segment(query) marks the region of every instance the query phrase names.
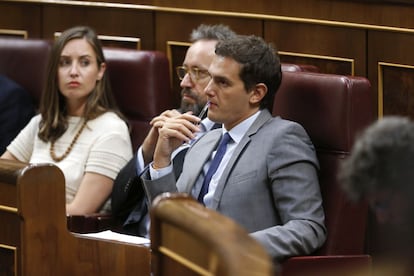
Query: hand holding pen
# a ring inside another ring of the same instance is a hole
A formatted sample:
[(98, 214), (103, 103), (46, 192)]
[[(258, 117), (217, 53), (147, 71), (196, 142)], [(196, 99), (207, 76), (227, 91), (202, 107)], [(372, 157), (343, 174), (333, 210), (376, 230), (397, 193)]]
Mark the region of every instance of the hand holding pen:
[(154, 154), (153, 168), (162, 168), (167, 166), (170, 164), (171, 158), (173, 151), (184, 144), (188, 143), (196, 137), (196, 132), (200, 131), (199, 125), (201, 121), (201, 119), (208, 110), (209, 103), (207, 103), (197, 117), (189, 113), (185, 113), (173, 118), (167, 118), (163, 123), (162, 127), (159, 128), (159, 135), (157, 143)]

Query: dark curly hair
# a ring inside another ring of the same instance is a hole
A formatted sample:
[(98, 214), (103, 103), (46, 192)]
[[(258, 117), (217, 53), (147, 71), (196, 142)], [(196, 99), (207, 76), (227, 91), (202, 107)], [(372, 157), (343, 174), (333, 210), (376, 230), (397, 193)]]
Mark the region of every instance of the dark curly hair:
[(339, 174), (339, 180), (345, 190), (352, 199), (356, 200), (361, 199), (381, 189), (407, 191), (411, 188), (410, 182), (414, 177), (414, 123), (407, 118), (398, 116), (387, 116), (380, 119), (367, 128), (357, 140), (353, 148), (349, 157), (341, 164), (341, 168)]

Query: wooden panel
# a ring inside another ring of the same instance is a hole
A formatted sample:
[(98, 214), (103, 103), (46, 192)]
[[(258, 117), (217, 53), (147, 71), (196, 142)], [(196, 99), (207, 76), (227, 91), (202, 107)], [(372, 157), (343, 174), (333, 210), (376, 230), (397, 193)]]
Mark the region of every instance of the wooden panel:
[(141, 42), (140, 38), (132, 37), (116, 36), (98, 35), (98, 37), (101, 41), (103, 46), (108, 47), (118, 47), (139, 50), (141, 49)]
[[(368, 2), (363, 0), (355, 1), (333, 0), (280, 0), (276, 1), (264, 0), (247, 1), (233, 0), (228, 0), (224, 1), (220, 0), (200, 1), (177, 0), (173, 1), (169, 0), (153, 0), (153, 6), (170, 7), (194, 9), (205, 9), (219, 11), (225, 11), (251, 13), (309, 18), (316, 19), (330, 20), (359, 23), (414, 28), (414, 5), (399, 5), (392, 3), (385, 4)], [(123, 2), (141, 4), (140, 0), (123, 0)], [(405, 1), (413, 1), (409, 0), (402, 0)]]
[(314, 65), (319, 69), (321, 67), (320, 72), (327, 73), (347, 75), (354, 75), (354, 60), (347, 58), (340, 58), (329, 56), (309, 54), (305, 54), (297, 52), (290, 52), (278, 51), (280, 58), (283, 63), (299, 64)]
[(181, 92), (180, 81), (176, 73), (176, 67), (181, 66), (185, 58), (186, 52), (191, 43), (187, 42), (171, 41), (167, 41), (167, 56), (169, 60), (170, 64), (170, 69), (173, 95), (176, 96), (174, 100), (176, 105), (174, 106), (179, 106), (181, 99)]
[(24, 30), (6, 29), (0, 29), (0, 37), (13, 38), (18, 38), (27, 39), (28, 37), (28, 32)]
[(414, 119), (414, 66), (408, 66), (397, 64), (379, 63), (378, 82), (378, 116), (393, 115), (397, 115), (408, 116)]
[(9, 29), (14, 30), (27, 31), (28, 37), (35, 38), (41, 38), (41, 32), (42, 8), (40, 5), (27, 3), (8, 3), (0, 2), (0, 9), (1, 13), (0, 18), (0, 29)]
[[(0, 221), (2, 221), (2, 230), (0, 233), (0, 244), (10, 246), (19, 246), (20, 242), (19, 230), (20, 224), (19, 218), (17, 212), (15, 213), (7, 211), (0, 209)], [(9, 222), (7, 224), (3, 223), (5, 222)]]
[(265, 39), (274, 43), (280, 52), (288, 52), (290, 55), (281, 55), (281, 62), (311, 64), (317, 66), (322, 73), (330, 73), (352, 75), (366, 76), (366, 63), (365, 59), (366, 43), (366, 30), (355, 29), (343, 27), (323, 26), (324, 25), (287, 22), (265, 21), (264, 36)]
[(157, 12), (155, 24), (156, 28), (156, 50), (166, 52), (166, 41), (177, 41), (188, 42), (191, 31), (201, 24), (222, 24), (227, 25), (239, 34), (253, 34), (262, 36), (262, 21), (258, 19), (251, 19), (232, 17), (228, 17), (208, 15), (202, 15), (173, 13)]
[[(368, 32), (368, 54), (367, 58), (368, 64), (368, 78), (370, 79), (374, 93), (374, 100), (377, 106), (383, 106), (377, 110), (380, 117), (384, 114), (404, 114), (414, 117), (414, 110), (410, 108), (414, 90), (413, 76), (411, 67), (414, 66), (414, 53), (411, 46), (414, 45), (414, 34), (393, 32), (377, 31), (372, 30)], [(398, 101), (401, 103), (401, 107), (396, 107)], [(382, 95), (385, 98), (381, 99)]]
[(6, 210), (6, 209), (10, 210), (10, 208), (16, 208), (17, 206), (17, 198), (14, 196), (16, 192), (16, 189), (14, 185), (10, 184), (11, 185), (4, 185), (3, 190), (2, 188), (2, 193), (0, 193), (0, 202), (3, 204), (0, 204), (0, 210)]
[(56, 5), (49, 5), (44, 7), (43, 26), (43, 36), (46, 38), (53, 38), (55, 32), (61, 32), (70, 27), (77, 25), (88, 25), (94, 28), (98, 34), (108, 36), (120, 36), (125, 37), (140, 38), (140, 43), (143, 50), (154, 48), (154, 37), (153, 12), (149, 11), (141, 10), (110, 8), (92, 7), (84, 7)]
[(15, 275), (20, 275), (19, 267), (20, 263), (17, 253), (18, 248), (21, 246), (20, 227), (20, 218), (18, 212), (18, 201), (16, 197), (17, 191), (17, 185), (13, 184), (16, 182), (16, 175), (0, 169), (0, 177), (2, 180), (0, 191), (0, 221), (2, 222), (0, 234), (0, 275), (10, 276)]
[(8, 276), (17, 275), (18, 275), (17, 268), (17, 251), (16, 247), (13, 247), (0, 244), (0, 260), (2, 260), (0, 264), (0, 275)]
[[(118, 36), (98, 35), (98, 38), (101, 42), (102, 46), (107, 47), (128, 48), (128, 49), (139, 50), (141, 49), (141, 43), (140, 38), (128, 37)], [(56, 38), (60, 36), (62, 32), (55, 32), (54, 34), (54, 38)]]

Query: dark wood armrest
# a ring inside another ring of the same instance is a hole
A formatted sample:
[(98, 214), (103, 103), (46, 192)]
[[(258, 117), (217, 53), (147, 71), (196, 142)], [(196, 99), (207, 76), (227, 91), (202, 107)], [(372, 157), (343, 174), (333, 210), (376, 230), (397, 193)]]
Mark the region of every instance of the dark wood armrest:
[(317, 276), (330, 276), (334, 275), (338, 276), (351, 275), (372, 275), (372, 259), (370, 255), (332, 255), (328, 256), (307, 256), (293, 257), (288, 259), (282, 263), (281, 276), (297, 276), (302, 275)]
[(94, 214), (80, 215), (71, 215), (67, 216), (67, 226), (69, 231), (77, 233), (91, 233), (114, 229), (118, 226), (114, 218), (111, 214), (93, 213)]

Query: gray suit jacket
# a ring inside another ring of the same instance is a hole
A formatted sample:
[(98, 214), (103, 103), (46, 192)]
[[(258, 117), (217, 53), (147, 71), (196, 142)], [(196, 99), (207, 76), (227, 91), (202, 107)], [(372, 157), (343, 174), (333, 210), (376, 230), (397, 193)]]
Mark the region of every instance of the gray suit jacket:
[[(278, 117), (273, 118), (267, 110), (263, 110), (237, 146), (217, 186), (214, 196), (213, 209), (233, 219), (241, 225), (264, 246), (272, 257), (279, 260), (292, 256), (310, 254), (322, 245), (326, 237), (326, 229), (324, 225), (324, 214), (317, 175), (318, 163), (314, 147), (303, 127), (296, 123), (282, 119)], [(156, 180), (150, 180), (149, 173), (145, 173), (142, 177), (144, 188), (151, 202), (159, 193), (176, 191), (191, 193), (193, 186), (202, 170), (203, 165), (217, 145), (221, 135), (221, 130), (215, 130), (208, 133), (200, 139), (189, 149), (185, 158), (182, 173), (176, 183), (173, 173)]]

